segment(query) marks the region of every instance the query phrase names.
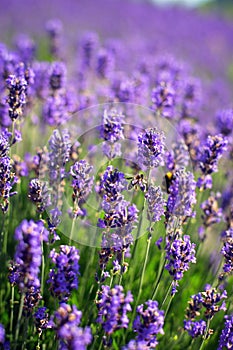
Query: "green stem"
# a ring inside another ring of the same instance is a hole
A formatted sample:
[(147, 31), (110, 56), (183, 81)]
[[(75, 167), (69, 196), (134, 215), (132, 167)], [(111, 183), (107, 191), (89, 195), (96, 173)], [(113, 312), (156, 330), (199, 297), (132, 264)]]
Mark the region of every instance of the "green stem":
[(10, 307), (11, 311), (10, 316), (10, 331), (11, 343), (13, 339), (13, 327), (14, 311), (14, 292), (15, 286), (12, 286), (11, 289), (11, 294)]
[(71, 245), (73, 238), (73, 236), (75, 224), (76, 217), (74, 217), (72, 221), (71, 231), (70, 234), (69, 241), (69, 245)]
[(203, 337), (203, 339), (200, 347), (199, 350), (202, 350), (204, 346), (204, 344), (207, 338), (209, 330), (210, 324), (210, 319), (208, 319), (206, 329), (206, 331)]
[(22, 315), (24, 303), (25, 293), (22, 293), (20, 301), (20, 304), (19, 309), (17, 322), (15, 336), (15, 348), (14, 348), (15, 350), (17, 346), (17, 342), (18, 340), (20, 327)]
[(171, 291), (172, 286), (172, 282), (171, 282), (168, 288), (164, 299), (162, 303), (162, 306), (165, 304), (168, 297)]
[(164, 259), (165, 254), (164, 250), (161, 254), (159, 266), (159, 270), (157, 276), (153, 290), (152, 296), (151, 299), (154, 300), (157, 294), (160, 283), (163, 273), (166, 262), (166, 259)]
[(136, 308), (140, 299), (140, 298), (142, 291), (142, 287), (143, 285), (145, 272), (148, 259), (150, 246), (151, 242), (151, 234), (149, 234), (148, 237), (147, 241), (147, 245), (145, 255), (142, 271), (141, 278), (140, 276), (139, 291), (137, 297), (136, 304), (135, 302), (134, 315), (136, 311)]

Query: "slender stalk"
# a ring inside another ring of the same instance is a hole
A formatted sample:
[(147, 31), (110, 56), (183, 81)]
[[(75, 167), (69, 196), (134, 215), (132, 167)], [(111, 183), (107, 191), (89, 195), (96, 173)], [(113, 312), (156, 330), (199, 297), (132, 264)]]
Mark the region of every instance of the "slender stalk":
[(18, 340), (20, 327), (22, 315), (24, 303), (25, 293), (22, 293), (20, 301), (20, 304), (19, 309), (17, 322), (15, 336), (15, 345), (14, 349), (16, 349), (17, 345), (17, 342)]
[(75, 223), (76, 218), (75, 215), (72, 221), (72, 224), (70, 234), (69, 241), (69, 245), (71, 245), (73, 238)]
[(208, 319), (207, 322), (206, 331), (203, 337), (201, 345), (199, 349), (200, 350), (202, 350), (204, 346), (205, 341), (206, 341), (208, 335), (210, 324), (210, 319)]
[(164, 299), (162, 303), (162, 306), (165, 304), (168, 297), (171, 291), (172, 286), (172, 282), (171, 282), (168, 288)]
[(135, 302), (134, 315), (136, 311), (136, 308), (140, 299), (142, 291), (142, 287), (143, 285), (145, 272), (147, 264), (149, 253), (150, 246), (151, 242), (151, 234), (149, 234), (148, 237), (147, 241), (147, 245), (145, 255), (142, 271), (141, 278), (140, 276), (139, 291), (137, 297), (136, 304)]
[(163, 251), (161, 254), (159, 266), (159, 270), (157, 276), (154, 287), (151, 299), (154, 300), (157, 294), (160, 283), (163, 273), (166, 262), (166, 259), (164, 259), (165, 252)]
[(11, 289), (11, 294), (10, 307), (11, 311), (10, 316), (10, 330), (11, 342), (13, 339), (13, 327), (14, 311), (14, 294), (15, 286), (12, 286)]

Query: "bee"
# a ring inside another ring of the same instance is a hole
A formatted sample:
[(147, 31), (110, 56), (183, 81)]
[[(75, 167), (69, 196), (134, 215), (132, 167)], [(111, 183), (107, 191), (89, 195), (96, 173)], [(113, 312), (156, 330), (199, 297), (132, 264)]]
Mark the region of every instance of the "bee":
[(168, 171), (165, 176), (166, 190), (169, 195), (170, 191), (169, 189), (173, 180), (175, 179), (175, 175), (172, 171)]
[(145, 192), (147, 187), (146, 185), (147, 183), (145, 179), (144, 180), (144, 176), (141, 172), (141, 174), (136, 174), (135, 176), (131, 176), (126, 178), (127, 180), (131, 180), (128, 186), (128, 190), (131, 190), (133, 188), (137, 189), (138, 187), (144, 192)]

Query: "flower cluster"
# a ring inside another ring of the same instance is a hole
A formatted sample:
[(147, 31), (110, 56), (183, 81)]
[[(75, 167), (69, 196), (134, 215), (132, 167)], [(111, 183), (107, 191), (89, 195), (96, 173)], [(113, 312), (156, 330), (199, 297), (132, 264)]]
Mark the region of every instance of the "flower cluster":
[[(209, 135), (205, 143), (202, 147), (200, 154), (199, 161), (199, 165), (202, 172), (202, 177), (200, 178), (199, 179), (197, 183), (200, 188), (212, 187), (212, 184), (206, 185), (206, 176), (218, 171), (218, 163), (222, 156), (225, 151), (227, 150), (228, 140), (220, 134), (219, 135), (211, 136)], [(208, 181), (210, 181), (208, 176)]]
[(59, 350), (64, 350), (75, 349), (86, 350), (88, 345), (91, 343), (92, 339), (91, 329), (88, 327), (83, 328), (79, 327), (81, 320), (82, 312), (77, 309), (75, 305), (70, 306), (69, 304), (61, 303), (58, 309), (51, 318), (49, 322), (49, 326), (55, 330), (60, 343), (59, 346)]
[(103, 151), (106, 156), (110, 159), (115, 158), (115, 157), (120, 155), (121, 153), (120, 152), (121, 146), (118, 142), (119, 140), (124, 139), (124, 126), (123, 128), (124, 122), (124, 118), (125, 118), (123, 114), (114, 109), (109, 110), (111, 111), (105, 110), (102, 119), (102, 125), (99, 127), (100, 131), (100, 137), (105, 141), (103, 144)]
[[(227, 296), (227, 292), (225, 290), (220, 294), (216, 289), (211, 287), (211, 286), (207, 284), (204, 291), (192, 296), (190, 301), (188, 302), (189, 306), (186, 310), (186, 319), (187, 319), (184, 323), (184, 328), (188, 331), (189, 335), (193, 337), (197, 337), (205, 332), (206, 325), (206, 321), (202, 320), (197, 320), (201, 313), (201, 310), (205, 310), (203, 315), (207, 320), (211, 320), (218, 311), (222, 310), (226, 310), (225, 306), (225, 302), (221, 300), (225, 300)], [(212, 334), (212, 330), (210, 328), (208, 331), (208, 335)]]
[(226, 109), (218, 112), (216, 116), (216, 121), (217, 127), (220, 133), (226, 136), (230, 135), (232, 133), (233, 125), (233, 109)]
[(225, 231), (223, 236), (222, 234), (222, 239), (224, 243), (222, 249), (221, 248), (221, 253), (224, 257), (224, 262), (223, 271), (220, 275), (219, 278), (223, 280), (224, 276), (231, 275), (233, 271), (233, 228), (228, 228), (230, 229), (226, 231)]
[(49, 320), (47, 311), (46, 307), (39, 307), (35, 313), (33, 315), (34, 321), (37, 331), (40, 337), (40, 334), (41, 336), (43, 330), (46, 329), (47, 329)]
[(195, 250), (195, 244), (190, 242), (190, 238), (187, 234), (182, 238), (175, 238), (171, 240), (167, 240), (165, 249), (166, 253), (166, 259), (168, 262), (165, 267), (173, 278), (174, 280), (172, 294), (176, 292), (177, 281), (182, 280), (184, 272), (188, 270), (190, 266), (190, 263), (196, 263)]
[(72, 182), (71, 187), (72, 185), (73, 191), (72, 197), (74, 204), (74, 214), (75, 216), (79, 215), (83, 215), (84, 213), (82, 206), (85, 202), (88, 196), (91, 191), (93, 183), (93, 176), (90, 176), (90, 172), (92, 171), (93, 167), (88, 164), (86, 160), (81, 160), (77, 162), (70, 168), (70, 173), (72, 177)]
[(111, 334), (117, 330), (123, 328), (127, 328), (129, 324), (129, 320), (126, 314), (131, 311), (130, 303), (133, 302), (133, 298), (131, 292), (127, 292), (126, 297), (123, 291), (123, 286), (117, 285), (112, 289), (108, 286), (103, 285), (101, 291), (98, 292), (96, 303), (98, 311), (98, 315), (97, 322), (102, 324), (103, 328), (107, 334)]
[(187, 172), (183, 167), (174, 173), (171, 183), (169, 187), (169, 195), (167, 203), (167, 216), (179, 216), (184, 219), (193, 215), (193, 206), (196, 202), (196, 193), (195, 195), (196, 183), (193, 175), (191, 172)]
[(232, 349), (233, 345), (233, 317), (232, 315), (228, 316), (229, 315), (225, 316), (225, 322), (224, 327), (221, 334), (219, 341), (218, 349), (216, 350), (228, 349)]
[[(133, 329), (137, 334), (136, 341), (137, 345), (141, 343), (144, 346), (148, 346), (148, 349), (156, 347), (158, 343), (157, 338), (157, 334), (164, 334), (163, 328), (164, 322), (164, 311), (159, 310), (157, 301), (148, 300), (145, 304), (139, 305), (137, 308), (137, 314), (133, 324)], [(130, 349), (130, 347), (127, 348)]]
[(55, 266), (51, 269), (49, 274), (49, 278), (47, 282), (50, 284), (50, 288), (52, 295), (56, 296), (60, 301), (67, 301), (72, 291), (73, 290), (78, 288), (79, 263), (80, 255), (79, 257), (79, 252), (75, 247), (71, 246), (61, 245), (58, 253), (53, 249), (50, 254), (50, 258)]
[(162, 81), (158, 83), (158, 84), (152, 91), (152, 107), (160, 116), (168, 118), (173, 118), (174, 116), (175, 99), (176, 93), (175, 95), (175, 90), (171, 82)]
[(7, 88), (9, 91), (8, 99), (7, 100), (9, 107), (9, 116), (13, 122), (15, 120), (19, 117), (23, 115), (23, 108), (26, 103), (27, 86), (28, 84), (25, 75), (21, 74), (20, 75), (21, 71), (20, 66), (16, 75), (11, 75), (7, 78), (6, 83)]
[(46, 183), (40, 181), (39, 179), (35, 178), (30, 181), (29, 185), (28, 198), (36, 205), (37, 209), (38, 212), (42, 213), (50, 204), (50, 200), (49, 191), (47, 187)]
[(42, 257), (42, 250), (41, 245), (43, 241), (48, 242), (48, 232), (45, 227), (42, 221), (35, 222), (32, 220), (28, 221), (24, 219), (21, 224), (16, 228), (15, 233), (15, 238), (18, 242), (16, 249), (15, 256), (15, 262), (18, 267), (17, 270), (17, 274), (21, 276), (17, 283), (21, 291), (28, 291), (30, 287), (38, 289), (40, 288), (40, 283), (39, 278), (40, 268)]
[(141, 165), (150, 168), (158, 167), (159, 165), (163, 165), (164, 160), (165, 146), (165, 138), (164, 133), (157, 130), (157, 128), (151, 128), (147, 129), (138, 135), (138, 160), (140, 164)]
[(13, 169), (12, 162), (9, 156), (9, 147), (10, 147), (8, 139), (4, 133), (3, 133), (1, 134), (0, 135), (0, 205), (3, 212), (4, 213), (6, 213), (8, 209), (9, 205), (9, 197), (10, 197), (16, 194), (16, 192), (11, 190), (17, 181), (18, 180), (13, 171)]
[(155, 222), (159, 221), (164, 214), (165, 210), (165, 202), (161, 188), (159, 186), (157, 187), (150, 185), (145, 195), (146, 201), (148, 206), (147, 211), (148, 220), (151, 222)]

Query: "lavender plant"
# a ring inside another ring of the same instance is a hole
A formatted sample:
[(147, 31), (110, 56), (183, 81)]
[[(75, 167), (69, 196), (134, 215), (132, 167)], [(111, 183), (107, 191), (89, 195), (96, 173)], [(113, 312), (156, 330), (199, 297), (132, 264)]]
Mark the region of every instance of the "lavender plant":
[[(232, 93), (232, 24), (221, 19), (182, 9), (155, 9), (151, 4), (120, 2), (97, 1), (99, 11), (94, 11), (90, 0), (74, 2), (72, 17), (61, 0), (56, 0), (64, 21), (55, 18), (57, 13), (49, 3), (43, 3), (44, 13), (53, 13), (54, 17), (43, 24), (45, 37), (41, 36), (40, 15), (33, 25), (36, 35), (18, 35), (12, 46), (0, 43), (0, 265), (0, 348), (7, 349), (121, 350), (177, 349), (232, 349), (233, 194), (232, 139), (233, 114), (230, 97)], [(5, 35), (3, 13), (24, 13), (25, 24), (32, 16), (25, 15), (31, 8), (30, 1), (6, 3), (0, 2), (0, 36)], [(122, 11), (131, 14), (126, 22), (122, 17)], [(90, 16), (91, 28), (83, 24)], [(84, 32), (83, 28), (98, 30)], [(124, 35), (118, 35), (121, 27)]]

